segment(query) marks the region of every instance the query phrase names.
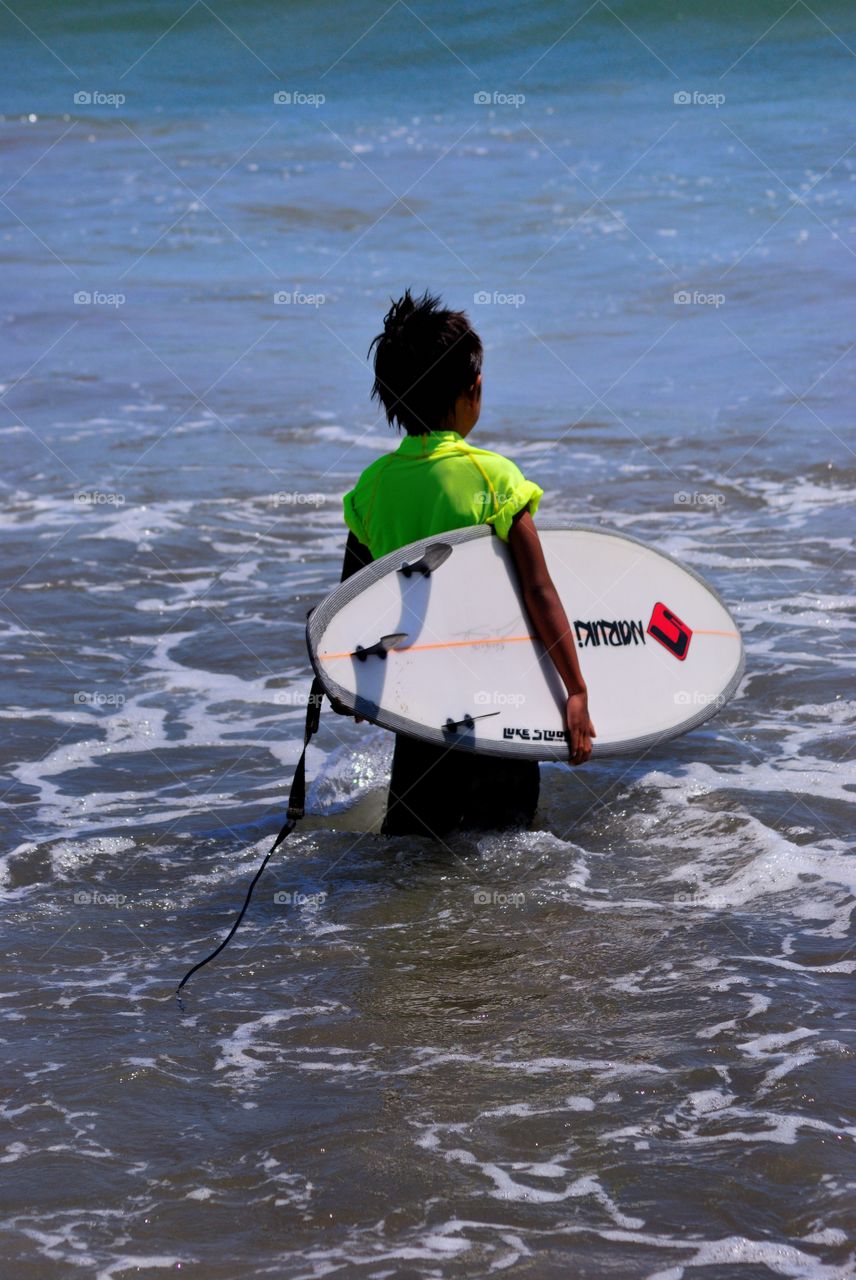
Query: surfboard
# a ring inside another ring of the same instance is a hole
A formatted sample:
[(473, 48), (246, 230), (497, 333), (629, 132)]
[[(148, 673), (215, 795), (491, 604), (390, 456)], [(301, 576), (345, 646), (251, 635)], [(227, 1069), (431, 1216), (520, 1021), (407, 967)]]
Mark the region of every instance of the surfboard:
[[(332, 702), (383, 727), (447, 746), (493, 755), (547, 759), (568, 759), (564, 687), (526, 614), (509, 548), (484, 524), (423, 539), (375, 561), (338, 586), (309, 614), (306, 642), (314, 669)], [(719, 711), (737, 689), (746, 663), (738, 625), (717, 592), (690, 567), (634, 538), (605, 528), (537, 523), (548, 567), (567, 614), (588, 689), (590, 715), (597, 730), (593, 758), (635, 753), (694, 729)]]

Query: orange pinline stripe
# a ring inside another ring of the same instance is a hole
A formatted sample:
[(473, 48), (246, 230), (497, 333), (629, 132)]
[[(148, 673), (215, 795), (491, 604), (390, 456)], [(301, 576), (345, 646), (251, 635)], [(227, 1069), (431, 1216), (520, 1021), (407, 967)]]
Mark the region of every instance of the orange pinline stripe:
[[(471, 647), (477, 645), (510, 643), (535, 640), (535, 637), (525, 635), (523, 636), (515, 636), (444, 642), (428, 643), (403, 647), (404, 651), (411, 652), (428, 650), (445, 649), (453, 647)], [(340, 653), (318, 653), (318, 659), (339, 659), (353, 656), (351, 652), (344, 652)], [(394, 648), (388, 652), (395, 652)]]
[[(445, 649), (456, 647), (471, 647), (479, 645), (500, 644), (535, 640), (536, 637), (525, 635), (444, 642), (438, 642), (407, 646), (403, 646), (403, 651), (410, 652)], [(693, 634), (717, 635), (738, 638), (739, 634), (735, 631), (704, 629), (695, 629)], [(350, 651), (336, 653), (318, 653), (319, 660), (330, 660), (347, 658), (353, 656)], [(395, 648), (388, 652), (396, 652)]]

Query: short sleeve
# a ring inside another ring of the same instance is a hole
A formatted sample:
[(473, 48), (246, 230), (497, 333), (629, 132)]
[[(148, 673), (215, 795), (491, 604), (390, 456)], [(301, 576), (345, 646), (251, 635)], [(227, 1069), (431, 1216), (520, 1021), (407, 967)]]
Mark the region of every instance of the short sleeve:
[(354, 497), (355, 491), (350, 491), (344, 495), (343, 502), (344, 521), (349, 530), (354, 533), (360, 543), (370, 549), (369, 536), (356, 510), (354, 503)]
[(519, 469), (512, 463), (506, 461), (506, 468), (503, 475), (493, 477), (499, 507), (485, 522), (493, 526), (501, 540), (507, 542), (514, 517), (526, 508), (534, 516), (537, 511), (544, 491), (535, 483), (525, 479)]

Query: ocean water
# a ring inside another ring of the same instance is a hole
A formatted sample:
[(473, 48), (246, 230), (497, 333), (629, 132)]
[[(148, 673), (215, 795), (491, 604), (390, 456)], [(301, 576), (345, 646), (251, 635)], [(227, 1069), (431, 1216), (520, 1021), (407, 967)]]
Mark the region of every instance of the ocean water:
[[(856, 200), (853, 100), (856, 12), (846, 3), (535, 3), (155, 3), (35, 0), (1, 7), (2, 527), (3, 1011), (2, 1272), (22, 1280), (289, 1277), (611, 1277), (644, 1280), (846, 1280), (854, 1263), (853, 861), (856, 596), (853, 582)], [(390, 735), (325, 713), (309, 756), (309, 814), (269, 869), (236, 941), (173, 1002), (176, 980), (221, 937), (282, 817), (310, 684), (303, 635), (306, 612), (337, 581), (344, 539), (340, 495), (393, 438), (369, 401), (368, 344), (403, 286), (430, 287), (471, 313), (486, 347), (480, 443), (510, 454), (546, 490), (542, 513), (621, 529), (684, 559), (720, 589), (743, 628), (749, 666), (738, 698), (698, 732), (632, 759), (544, 769), (535, 830), (425, 842), (379, 838)]]

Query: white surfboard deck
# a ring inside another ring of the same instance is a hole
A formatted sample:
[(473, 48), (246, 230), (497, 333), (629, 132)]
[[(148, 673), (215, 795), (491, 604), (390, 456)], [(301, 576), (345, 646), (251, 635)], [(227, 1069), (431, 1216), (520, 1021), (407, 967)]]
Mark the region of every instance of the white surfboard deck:
[[(567, 759), (564, 687), (525, 613), (509, 549), (488, 526), (475, 526), (423, 539), (373, 562), (339, 586), (312, 611), (306, 628), (311, 663), (330, 697), (350, 711), (384, 727), (433, 742), (486, 754), (543, 759)], [(738, 687), (744, 668), (744, 649), (737, 625), (717, 593), (694, 571), (638, 540), (610, 530), (576, 525), (562, 527), (538, 522), (547, 565), (571, 623), (588, 692), (590, 714), (597, 731), (593, 757), (633, 753), (691, 730), (717, 713)], [(401, 572), (437, 543), (447, 548), (444, 561), (427, 575)], [(358, 657), (358, 646), (369, 650), (389, 636), (385, 658), (377, 651)]]

